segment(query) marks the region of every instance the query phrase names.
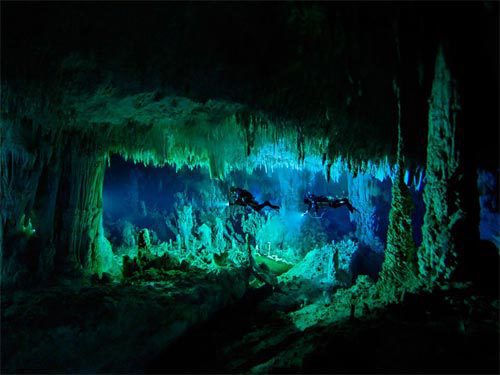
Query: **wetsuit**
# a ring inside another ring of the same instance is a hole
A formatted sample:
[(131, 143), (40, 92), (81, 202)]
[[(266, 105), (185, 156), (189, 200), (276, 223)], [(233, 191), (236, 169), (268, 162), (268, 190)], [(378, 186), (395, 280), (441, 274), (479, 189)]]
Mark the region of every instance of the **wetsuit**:
[(279, 210), (280, 206), (272, 205), (268, 200), (260, 204), (257, 202), (251, 193), (243, 189), (239, 188), (231, 188), (230, 193), (229, 205), (233, 205), (248, 206), (255, 210), (255, 211), (259, 211), (265, 207), (269, 207), (276, 210)]
[(311, 209), (317, 212), (321, 208), (331, 207), (332, 208), (338, 208), (342, 206), (346, 206), (349, 210), (352, 213), (357, 210), (353, 207), (348, 198), (336, 198), (329, 196), (317, 196), (313, 194), (308, 193), (304, 199), (304, 203), (308, 205), (308, 213)]

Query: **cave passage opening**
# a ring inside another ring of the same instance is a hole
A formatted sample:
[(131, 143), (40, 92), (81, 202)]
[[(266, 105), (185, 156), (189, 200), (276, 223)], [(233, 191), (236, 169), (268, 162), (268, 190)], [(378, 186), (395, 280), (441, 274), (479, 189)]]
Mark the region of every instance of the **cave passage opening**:
[[(328, 181), (323, 170), (305, 165), (299, 168), (281, 165), (272, 168), (260, 166), (247, 170), (232, 170), (222, 179), (211, 178), (208, 168), (166, 165), (162, 167), (154, 167), (128, 161), (117, 155), (112, 155), (106, 170), (103, 189), (103, 225), (105, 237), (109, 240), (115, 257), (136, 256), (140, 231), (147, 228), (151, 245), (157, 254), (172, 253), (198, 265), (212, 264), (212, 258), (226, 253), (234, 260), (244, 258), (246, 235), (257, 253), (291, 264), (305, 261), (307, 254), (313, 252), (310, 257), (322, 258), (331, 252), (332, 245), (336, 244), (347, 251), (347, 266), (353, 277), (365, 273), (376, 280), (381, 267), (386, 240), (391, 197), (391, 175), (353, 174), (346, 169), (335, 171), (335, 177)], [(316, 194), (349, 198), (358, 211), (352, 213), (345, 207), (324, 210), (320, 216), (308, 214), (303, 198), (308, 191)], [(248, 207), (228, 206), (228, 192), (233, 185), (250, 191), (258, 202), (268, 201), (281, 207), (279, 211), (266, 208), (257, 212)], [(423, 216), (423, 207), (417, 206), (422, 194), (415, 188), (411, 188), (417, 202), (414, 215), (416, 241), (420, 236), (419, 224)], [(306, 268), (315, 267), (310, 263)]]

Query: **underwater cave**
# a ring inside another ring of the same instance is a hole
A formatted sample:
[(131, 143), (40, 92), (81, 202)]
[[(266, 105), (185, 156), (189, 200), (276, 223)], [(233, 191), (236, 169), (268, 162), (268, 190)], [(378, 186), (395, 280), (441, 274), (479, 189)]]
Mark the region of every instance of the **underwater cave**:
[(499, 268), (500, 262), (499, 147), (499, 7), (497, 2), (272, 2), (268, 3), (204, 2), (1, 2), (0, 189), (1, 373), (499, 373)]
[[(122, 157), (113, 156), (105, 173), (103, 189), (103, 233), (116, 254), (137, 256), (137, 234), (142, 229), (147, 229), (151, 248), (161, 253), (177, 252), (176, 256), (189, 262), (200, 261), (199, 256), (206, 251), (203, 267), (219, 267), (211, 256), (235, 252), (232, 256), (244, 256), (247, 234), (257, 253), (272, 258), (287, 268), (297, 264), (313, 249), (316, 258), (323, 258), (332, 252), (332, 244), (345, 245), (355, 243), (347, 256), (345, 268), (351, 278), (355, 278), (361, 271), (376, 279), (381, 267), (386, 240), (391, 197), (391, 178), (389, 169), (376, 171), (378, 178), (368, 173), (354, 177), (346, 169), (338, 172), (334, 180), (328, 182), (322, 169), (321, 160), (296, 166), (260, 165), (250, 171), (233, 170), (222, 180), (211, 179), (207, 168), (198, 167), (191, 169), (184, 167), (177, 170), (174, 166), (150, 167), (125, 161)], [(329, 208), (308, 206), (302, 198), (312, 191), (323, 197), (347, 197), (355, 209), (351, 213), (347, 207)], [(272, 201), (280, 210), (266, 206), (257, 211), (249, 206), (231, 204), (230, 189), (235, 186), (251, 191), (256, 202)], [(319, 283), (334, 286), (336, 278), (318, 274), (309, 264), (307, 273)], [(415, 211), (415, 233), (419, 231), (417, 215), (422, 220), (423, 212)], [(417, 188), (413, 188), (415, 195), (421, 197)], [(320, 263), (314, 267), (324, 268)]]

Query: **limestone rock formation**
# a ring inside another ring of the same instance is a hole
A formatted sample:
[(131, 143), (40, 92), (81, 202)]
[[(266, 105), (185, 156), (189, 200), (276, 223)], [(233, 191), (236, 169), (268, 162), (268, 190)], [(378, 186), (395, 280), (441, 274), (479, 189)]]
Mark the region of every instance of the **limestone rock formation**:
[(423, 242), (418, 252), (420, 277), (430, 288), (433, 284), (445, 282), (450, 279), (464, 253), (462, 238), (459, 232), (463, 227), (466, 214), (463, 209), (464, 200), (462, 189), (464, 183), (463, 168), (463, 151), (458, 128), (462, 109), (460, 97), (455, 80), (450, 71), (443, 48), (437, 54), (435, 69), (435, 75), (430, 100), (426, 176), (426, 184), (424, 188), (424, 199), (426, 207), (423, 229)]

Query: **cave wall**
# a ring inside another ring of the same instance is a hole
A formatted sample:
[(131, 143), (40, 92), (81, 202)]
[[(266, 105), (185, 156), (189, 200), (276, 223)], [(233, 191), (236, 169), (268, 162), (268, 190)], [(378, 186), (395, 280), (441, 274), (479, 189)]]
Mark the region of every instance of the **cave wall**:
[(93, 272), (99, 253), (99, 240), (102, 212), (102, 188), (105, 165), (105, 153), (97, 151), (88, 140), (78, 134), (44, 133), (44, 128), (26, 120), (2, 125), (1, 152), (1, 179), (0, 202), (2, 243), (1, 266), (2, 286), (31, 285), (40, 281), (49, 281), (55, 275), (76, 277)]
[(36, 220), (31, 214), (36, 203), (39, 180), (43, 174), (45, 167), (52, 155), (51, 137), (46, 135), (29, 119), (24, 118), (18, 123), (3, 124), (0, 139), (1, 150), (0, 157), (1, 162), (0, 171), (0, 209), (2, 232), (1, 264), (2, 284), (23, 282), (25, 280), (31, 280), (36, 270), (37, 246), (33, 229), (36, 224)]

